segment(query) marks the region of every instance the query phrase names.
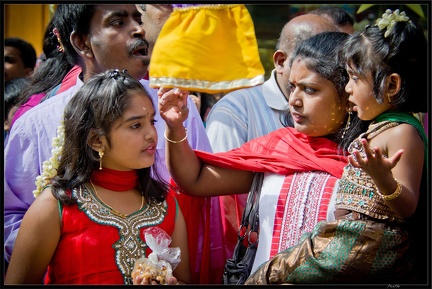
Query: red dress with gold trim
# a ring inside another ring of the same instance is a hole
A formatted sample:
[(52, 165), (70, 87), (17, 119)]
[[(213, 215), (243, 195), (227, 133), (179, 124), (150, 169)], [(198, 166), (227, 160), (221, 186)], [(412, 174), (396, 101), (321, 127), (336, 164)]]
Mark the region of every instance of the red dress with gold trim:
[(164, 202), (151, 206), (147, 204), (140, 210), (123, 218), (111, 213), (109, 208), (98, 200), (88, 183), (72, 191), (77, 198), (77, 204), (63, 207), (61, 215), (61, 235), (57, 248), (49, 265), (45, 280), (45, 284), (132, 284), (131, 273), (133, 269), (135, 260), (143, 256), (147, 256), (152, 252), (146, 244), (143, 232), (148, 227), (158, 226), (172, 236), (174, 230), (177, 211), (177, 201), (171, 194), (167, 194), (167, 198)]

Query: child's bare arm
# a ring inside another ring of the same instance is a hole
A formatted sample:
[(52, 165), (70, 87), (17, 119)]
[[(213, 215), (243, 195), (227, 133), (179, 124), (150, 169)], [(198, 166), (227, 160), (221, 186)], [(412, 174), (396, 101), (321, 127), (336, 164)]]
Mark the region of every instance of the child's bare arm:
[(383, 158), (381, 149), (376, 147), (371, 148), (367, 140), (363, 140), (363, 144), (365, 148), (366, 157), (362, 158), (358, 152), (354, 152), (357, 162), (350, 155), (349, 160), (353, 166), (360, 168), (370, 175), (374, 181), (382, 195), (388, 196), (393, 194), (398, 187), (399, 182), (401, 186), (401, 192), (399, 196), (391, 200), (386, 201), (390, 208), (399, 215), (404, 218), (411, 216), (415, 211), (419, 196), (419, 191), (423, 166), (424, 150), (423, 143), (417, 132), (412, 126), (406, 124), (402, 124), (389, 130), (389, 134), (386, 134), (387, 139), (385, 141), (389, 158)]
[(57, 201), (52, 194), (49, 187), (40, 194), (29, 208), (24, 217), (18, 234), (5, 280), (5, 284), (41, 284), (48, 265), (56, 249), (60, 236), (60, 219)]

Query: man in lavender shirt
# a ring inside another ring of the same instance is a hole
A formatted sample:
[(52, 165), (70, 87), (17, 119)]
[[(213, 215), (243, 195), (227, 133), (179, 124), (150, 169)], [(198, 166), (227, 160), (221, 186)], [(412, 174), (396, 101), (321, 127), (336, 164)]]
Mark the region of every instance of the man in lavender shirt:
[[(52, 140), (56, 135), (57, 128), (62, 118), (65, 106), (78, 89), (93, 75), (112, 68), (125, 69), (133, 76), (138, 79), (142, 79), (146, 75), (150, 59), (148, 52), (148, 43), (144, 40), (145, 34), (141, 24), (141, 15), (134, 5), (101, 5), (59, 4), (56, 13), (62, 13), (61, 21), (55, 24), (59, 31), (65, 53), (70, 57), (70, 62), (81, 66), (83, 72), (78, 76), (76, 85), (64, 92), (34, 107), (17, 120), (12, 129), (4, 151), (5, 155), (4, 196), (5, 226), (4, 239), (5, 260), (9, 261), (17, 234), (23, 217), (27, 210), (34, 200), (32, 192), (35, 188), (35, 179), (43, 172), (42, 163), (51, 157)], [(188, 106), (193, 117), (184, 123), (189, 133), (188, 140), (193, 148), (206, 151), (212, 151), (198, 111), (190, 99)], [(169, 181), (169, 176), (165, 163), (165, 140), (162, 136), (165, 128), (165, 124), (156, 111), (156, 127), (159, 137), (157, 147), (159, 174)], [(158, 108), (156, 90), (149, 88), (147, 80), (140, 80), (152, 98), (156, 110)]]

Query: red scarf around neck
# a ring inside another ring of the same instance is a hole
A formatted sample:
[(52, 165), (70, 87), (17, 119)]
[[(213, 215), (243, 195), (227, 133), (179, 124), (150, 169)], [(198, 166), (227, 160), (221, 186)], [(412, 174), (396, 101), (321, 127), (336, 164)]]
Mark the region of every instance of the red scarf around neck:
[(138, 186), (138, 176), (136, 170), (124, 171), (113, 170), (113, 169), (104, 168), (101, 170), (94, 171), (91, 177), (93, 184), (104, 188), (109, 190), (116, 191), (125, 191), (130, 190)]

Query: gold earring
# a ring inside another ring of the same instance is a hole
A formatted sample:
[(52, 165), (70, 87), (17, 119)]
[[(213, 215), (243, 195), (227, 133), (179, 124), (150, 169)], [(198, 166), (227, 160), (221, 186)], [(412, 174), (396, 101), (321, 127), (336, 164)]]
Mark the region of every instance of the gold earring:
[(389, 93), (388, 92), (387, 96), (389, 104), (391, 104), (391, 97)]
[(342, 134), (341, 138), (343, 139), (350, 126), (351, 116), (352, 112), (350, 108), (348, 111), (348, 119), (346, 123), (346, 125)]
[(56, 37), (59, 44), (57, 47), (58, 51), (62, 53), (64, 52), (64, 46), (60, 38), (60, 34), (57, 28), (54, 28), (53, 31), (53, 33)]
[(98, 151), (100, 159), (100, 163), (99, 170), (102, 170), (102, 159), (104, 155), (104, 151), (101, 149), (100, 151), (99, 149), (99, 153)]

